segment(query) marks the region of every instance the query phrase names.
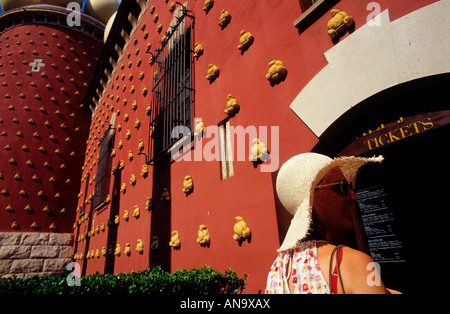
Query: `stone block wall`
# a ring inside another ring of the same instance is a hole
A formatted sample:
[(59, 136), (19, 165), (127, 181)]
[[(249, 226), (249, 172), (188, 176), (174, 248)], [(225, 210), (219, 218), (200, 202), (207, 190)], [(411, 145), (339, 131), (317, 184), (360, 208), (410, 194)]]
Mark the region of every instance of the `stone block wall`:
[(25, 278), (37, 275), (55, 275), (67, 273), (66, 267), (68, 263), (72, 261), (72, 256), (73, 234), (63, 233), (5, 233), (0, 232), (0, 278), (13, 277)]

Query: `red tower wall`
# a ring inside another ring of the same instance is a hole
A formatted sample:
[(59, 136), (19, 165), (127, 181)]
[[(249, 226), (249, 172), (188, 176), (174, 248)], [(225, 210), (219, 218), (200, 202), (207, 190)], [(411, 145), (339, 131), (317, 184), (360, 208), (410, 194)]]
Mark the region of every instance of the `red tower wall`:
[(79, 190), (82, 167), (91, 115), (89, 109), (82, 105), (84, 97), (103, 46), (101, 39), (103, 25), (92, 18), (82, 15), (83, 29), (76, 27), (70, 28), (66, 23), (66, 16), (72, 12), (56, 6), (39, 5), (7, 11), (0, 18), (0, 160), (0, 273), (0, 277), (17, 276), (50, 275), (65, 272), (67, 263), (71, 261), (73, 238), (73, 225), (75, 217), (77, 194)]
[[(41, 25), (21, 25), (1, 33), (1, 97), (0, 112), (2, 136), (0, 138), (1, 143), (2, 175), (1, 182), (2, 190), (7, 191), (1, 194), (0, 231), (36, 231), (71, 232), (73, 224), (82, 163), (90, 121), (90, 111), (80, 107), (91, 76), (96, 64), (95, 57), (101, 52), (101, 45), (98, 41), (66, 28)], [(38, 71), (33, 71), (32, 66), (36, 60), (42, 60)], [(14, 221), (18, 224), (18, 229), (10, 227)], [(30, 227), (35, 221), (37, 228)], [(57, 229), (48, 228), (53, 224)], [(12, 209), (6, 209), (10, 204)]]

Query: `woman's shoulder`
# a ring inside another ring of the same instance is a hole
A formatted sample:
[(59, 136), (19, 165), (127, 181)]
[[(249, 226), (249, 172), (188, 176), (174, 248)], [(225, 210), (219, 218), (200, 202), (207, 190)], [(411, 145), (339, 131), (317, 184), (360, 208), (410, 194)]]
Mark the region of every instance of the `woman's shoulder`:
[(352, 248), (348, 246), (342, 246), (343, 252), (344, 252), (352, 256), (352, 257), (359, 258), (369, 258), (371, 259), (370, 255), (367, 254), (359, 250)]
[[(342, 246), (341, 248), (343, 256), (345, 256), (345, 260), (350, 260), (354, 262), (360, 262), (362, 263), (373, 262), (373, 260), (369, 255), (365, 253), (347, 246)], [(324, 255), (332, 256), (331, 255), (332, 251), (336, 248), (336, 245), (331, 244), (327, 242), (321, 241), (317, 241), (317, 249)]]
[[(367, 254), (349, 247), (343, 247), (343, 255), (341, 267), (342, 276), (344, 279), (344, 285), (347, 285), (346, 289), (347, 293), (386, 293), (386, 290), (381, 280), (379, 285), (375, 286), (368, 283), (368, 280), (374, 275), (373, 271), (374, 267), (374, 260)], [(380, 276), (379, 272), (377, 275)], [(347, 284), (345, 284), (346, 280)]]
[[(342, 260), (340, 266), (341, 273), (345, 289), (347, 293), (383, 293), (384, 286), (380, 287), (373, 287), (367, 286), (367, 279), (373, 268), (373, 260), (369, 255), (365, 253), (347, 246), (341, 247), (342, 253)], [(318, 243), (318, 248), (319, 262), (321, 265), (324, 276), (328, 279), (329, 273), (329, 265), (332, 252), (336, 246), (328, 243)], [(335, 262), (333, 261), (332, 267), (335, 268)]]
[(374, 261), (371, 256), (361, 251), (354, 249), (350, 247), (345, 246), (341, 249), (343, 250), (343, 255), (347, 261), (349, 263), (353, 263), (353, 264), (365, 266), (364, 268), (366, 268), (367, 264), (374, 262)]

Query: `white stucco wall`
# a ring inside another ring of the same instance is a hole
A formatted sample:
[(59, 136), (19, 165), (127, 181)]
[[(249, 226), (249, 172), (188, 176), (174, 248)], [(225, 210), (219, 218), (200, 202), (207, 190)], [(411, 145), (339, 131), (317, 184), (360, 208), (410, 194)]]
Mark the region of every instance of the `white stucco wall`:
[(345, 112), (365, 99), (381, 91), (396, 85), (422, 77), (450, 72), (450, 24), (448, 16), (450, 9), (450, 0), (441, 0), (391, 22), (388, 9), (381, 13), (379, 26), (364, 25), (325, 53), (328, 64), (309, 82), (292, 103), (290, 107), (318, 137), (337, 119)]

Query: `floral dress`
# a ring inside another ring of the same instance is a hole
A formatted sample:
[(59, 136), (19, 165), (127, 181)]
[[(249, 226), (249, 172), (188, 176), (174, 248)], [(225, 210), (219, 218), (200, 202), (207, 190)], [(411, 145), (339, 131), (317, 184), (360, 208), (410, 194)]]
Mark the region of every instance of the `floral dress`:
[[(317, 241), (313, 240), (299, 243), (295, 249), (290, 252), (280, 253), (273, 264), (268, 275), (267, 284), (265, 294), (281, 294), (285, 293), (306, 294), (330, 294), (330, 289), (323, 275), (318, 262), (317, 255)], [(294, 291), (289, 291), (288, 279), (290, 274), (292, 271), (292, 284)]]

